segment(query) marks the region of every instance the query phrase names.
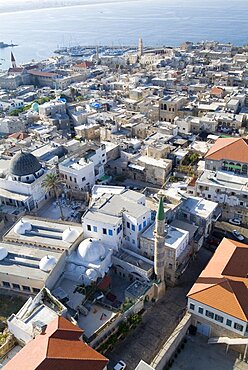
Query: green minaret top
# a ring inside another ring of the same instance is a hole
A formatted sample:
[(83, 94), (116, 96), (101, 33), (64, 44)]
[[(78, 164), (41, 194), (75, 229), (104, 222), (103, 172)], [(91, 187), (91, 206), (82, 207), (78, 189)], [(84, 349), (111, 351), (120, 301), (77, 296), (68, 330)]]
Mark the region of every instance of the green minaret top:
[(157, 214), (157, 220), (162, 221), (165, 219), (164, 211), (163, 198), (164, 197), (161, 197), (159, 203)]

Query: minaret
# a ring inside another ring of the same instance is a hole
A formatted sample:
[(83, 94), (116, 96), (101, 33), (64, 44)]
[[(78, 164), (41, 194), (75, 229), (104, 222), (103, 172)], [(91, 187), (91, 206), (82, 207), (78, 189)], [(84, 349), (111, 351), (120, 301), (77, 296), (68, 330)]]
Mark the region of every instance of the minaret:
[(158, 299), (164, 294), (165, 290), (165, 239), (166, 235), (165, 228), (165, 220), (163, 200), (161, 196), (159, 203), (156, 219), (155, 231), (154, 232), (155, 237), (154, 254), (154, 270), (157, 278), (158, 286)]
[(11, 64), (12, 68), (16, 68), (17, 67), (15, 58), (13, 54), (13, 52), (11, 52)]
[(138, 47), (138, 57), (141, 57), (143, 54), (143, 42), (142, 38), (139, 38)]

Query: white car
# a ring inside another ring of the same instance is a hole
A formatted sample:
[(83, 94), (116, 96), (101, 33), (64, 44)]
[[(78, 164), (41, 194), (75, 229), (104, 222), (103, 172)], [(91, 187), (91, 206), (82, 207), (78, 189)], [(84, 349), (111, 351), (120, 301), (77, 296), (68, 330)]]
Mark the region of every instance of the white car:
[(243, 235), (238, 232), (240, 231), (234, 230), (232, 232), (233, 236), (235, 236), (238, 240), (243, 241), (244, 240), (244, 236)]
[(126, 365), (124, 361), (121, 360), (115, 365), (113, 370), (124, 370), (126, 367)]
[(231, 218), (233, 219), (229, 219), (229, 223), (236, 225), (241, 225), (241, 220), (238, 218)]

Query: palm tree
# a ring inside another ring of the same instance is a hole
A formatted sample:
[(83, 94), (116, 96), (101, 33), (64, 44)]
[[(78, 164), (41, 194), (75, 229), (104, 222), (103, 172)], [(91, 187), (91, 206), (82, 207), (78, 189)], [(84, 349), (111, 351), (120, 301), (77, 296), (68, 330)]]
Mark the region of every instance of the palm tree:
[(59, 190), (61, 189), (62, 183), (62, 182), (57, 173), (52, 173), (52, 172), (47, 174), (41, 185), (43, 189), (45, 189), (48, 193), (49, 191), (53, 192), (57, 200), (60, 211), (62, 221), (63, 219), (64, 221), (64, 217), (61, 203), (59, 199)]

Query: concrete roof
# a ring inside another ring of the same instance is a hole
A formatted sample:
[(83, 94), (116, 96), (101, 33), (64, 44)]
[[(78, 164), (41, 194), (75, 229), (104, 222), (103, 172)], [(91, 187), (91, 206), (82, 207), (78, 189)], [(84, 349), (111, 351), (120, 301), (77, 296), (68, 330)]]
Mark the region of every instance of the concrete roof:
[(0, 261), (0, 273), (9, 275), (37, 280), (45, 282), (50, 272), (45, 272), (39, 269), (39, 264), (40, 260), (47, 255), (55, 257), (58, 261), (61, 255), (61, 252), (58, 252), (43, 250), (36, 247), (19, 245), (17, 244), (9, 244), (4, 242), (0, 243), (0, 247), (4, 247), (8, 252), (7, 257)]
[(37, 245), (45, 248), (59, 250), (68, 250), (73, 243), (69, 243), (62, 240), (62, 235), (64, 231), (70, 227), (77, 230), (79, 238), (82, 234), (83, 230), (80, 224), (69, 222), (56, 222), (55, 220), (51, 220), (35, 217), (30, 216), (26, 216), (21, 218), (24, 223), (28, 223), (32, 225), (32, 230), (27, 232), (23, 235), (17, 234), (14, 230), (16, 224), (5, 234), (3, 239), (6, 241), (14, 242), (22, 244)]

